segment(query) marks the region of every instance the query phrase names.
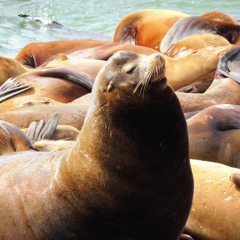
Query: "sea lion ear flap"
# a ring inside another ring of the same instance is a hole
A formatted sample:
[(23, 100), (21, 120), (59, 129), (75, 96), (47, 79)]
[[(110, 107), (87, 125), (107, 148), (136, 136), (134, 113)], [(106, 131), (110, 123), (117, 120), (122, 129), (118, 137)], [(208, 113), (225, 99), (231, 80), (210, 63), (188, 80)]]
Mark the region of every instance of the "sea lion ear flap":
[(226, 53), (219, 61), (218, 63), (217, 70), (219, 72), (225, 76), (230, 78), (240, 83), (240, 48), (234, 48)]

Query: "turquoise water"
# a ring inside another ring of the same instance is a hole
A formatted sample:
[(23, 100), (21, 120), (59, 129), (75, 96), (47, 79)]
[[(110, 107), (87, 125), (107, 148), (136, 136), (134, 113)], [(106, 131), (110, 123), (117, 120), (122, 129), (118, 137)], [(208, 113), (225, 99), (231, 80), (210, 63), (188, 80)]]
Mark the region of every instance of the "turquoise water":
[[(31, 42), (49, 41), (63, 39), (69, 39), (84, 38), (84, 32), (90, 32), (107, 35), (111, 36), (116, 26), (122, 17), (134, 11), (142, 9), (166, 9), (177, 10), (192, 15), (198, 15), (208, 11), (216, 10), (221, 11), (233, 17), (240, 17), (240, 6), (239, 1), (235, 0), (220, 1), (206, 0), (152, 0), (148, 1), (140, 0), (125, 1), (121, 0), (69, 0), (65, 1), (53, 0), (46, 1), (40, 0), (0, 0), (0, 55), (14, 58), (22, 47)], [(56, 21), (64, 26), (64, 28), (60, 28), (56, 25), (52, 27), (47, 24), (52, 21)], [(20, 14), (25, 14), (30, 16), (28, 19), (17, 16)], [(42, 23), (34, 21), (33, 18), (41, 19)], [(75, 32), (80, 30), (80, 34)]]

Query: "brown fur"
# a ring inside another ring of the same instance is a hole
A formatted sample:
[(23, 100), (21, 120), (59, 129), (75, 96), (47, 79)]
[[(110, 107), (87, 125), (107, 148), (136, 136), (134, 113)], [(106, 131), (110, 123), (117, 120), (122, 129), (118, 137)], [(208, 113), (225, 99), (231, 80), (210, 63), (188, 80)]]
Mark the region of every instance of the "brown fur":
[[(167, 84), (164, 72), (164, 60), (159, 54), (148, 57), (124, 52), (115, 54), (99, 73), (93, 90), (92, 101), (82, 129), (78, 138), (77, 146), (67, 151), (23, 153), (0, 158), (1, 195), (0, 200), (0, 237), (6, 239), (12, 239), (17, 235), (19, 239), (66, 239), (70, 238), (83, 239), (166, 239), (178, 239), (187, 219), (191, 204), (193, 189), (193, 182), (188, 155), (188, 140), (186, 123), (178, 100), (172, 89)], [(152, 73), (142, 78), (145, 72)], [(141, 84), (136, 87), (141, 78)], [(139, 64), (134, 66), (135, 61)]]
[(190, 234), (194, 239), (203, 240), (217, 240), (224, 239), (238, 240), (240, 235), (239, 211), (240, 207), (239, 203), (240, 191), (237, 185), (231, 181), (229, 177), (233, 174), (239, 174), (240, 170), (222, 164), (196, 160), (191, 160), (191, 165), (194, 177), (194, 195), (192, 207), (186, 227), (184, 232)]

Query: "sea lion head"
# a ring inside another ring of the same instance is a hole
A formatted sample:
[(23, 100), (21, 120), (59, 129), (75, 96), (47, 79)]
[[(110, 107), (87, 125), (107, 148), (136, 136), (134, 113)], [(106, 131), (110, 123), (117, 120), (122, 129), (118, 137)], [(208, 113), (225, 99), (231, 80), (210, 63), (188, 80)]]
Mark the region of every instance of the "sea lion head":
[(105, 102), (109, 102), (107, 98), (114, 96), (119, 101), (123, 100), (126, 104), (126, 99), (130, 98), (134, 95), (135, 101), (143, 101), (143, 99), (148, 99), (149, 94), (157, 93), (158, 94), (167, 87), (167, 80), (165, 74), (165, 61), (163, 57), (159, 54), (155, 53), (149, 56), (141, 55), (136, 54), (132, 52), (122, 51), (118, 51), (109, 59), (100, 71), (96, 80), (95, 85), (92, 92), (94, 96), (93, 99), (98, 99), (101, 105)]

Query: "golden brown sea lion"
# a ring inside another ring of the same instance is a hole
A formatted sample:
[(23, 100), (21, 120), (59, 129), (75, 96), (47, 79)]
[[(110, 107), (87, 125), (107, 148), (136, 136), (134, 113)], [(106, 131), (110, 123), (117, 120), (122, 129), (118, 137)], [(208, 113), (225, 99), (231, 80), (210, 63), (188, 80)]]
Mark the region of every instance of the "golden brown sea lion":
[(20, 128), (28, 128), (32, 121), (39, 121), (42, 119), (48, 118), (54, 113), (59, 113), (59, 125), (69, 125), (74, 127), (80, 130), (82, 127), (86, 114), (89, 105), (83, 104), (67, 104), (62, 105), (62, 104), (58, 105), (54, 104), (55, 105), (45, 105), (41, 104), (36, 106), (35, 105), (27, 107), (12, 109), (14, 110), (6, 110), (0, 114), (0, 119), (14, 124)]
[(107, 43), (108, 42), (103, 41), (91, 40), (57, 40), (59, 41), (54, 41), (38, 43), (31, 43), (22, 48), (15, 58), (18, 61), (22, 64), (29, 67), (35, 68), (39, 66), (49, 59), (60, 53), (65, 53), (67, 54), (77, 50), (94, 47), (97, 46)]
[(164, 59), (159, 55), (142, 56), (127, 52), (117, 52), (104, 66), (99, 73), (93, 88), (91, 105), (79, 136), (77, 146), (70, 150), (50, 153), (35, 152), (17, 153), (0, 158), (0, 180), (1, 184), (0, 199), (0, 237), (6, 239), (12, 239), (16, 236), (20, 239), (66, 239), (70, 238), (81, 239), (178, 239), (185, 225), (191, 205), (193, 190), (193, 182), (188, 153), (188, 142), (186, 122), (178, 100), (173, 90), (166, 84)]
[(30, 70), (27, 69), (27, 68), (16, 60), (15, 59), (1, 56), (0, 59), (0, 87), (7, 79), (16, 77), (17, 76)]
[(228, 78), (223, 78), (219, 79), (215, 79), (209, 88), (203, 93), (190, 93), (176, 92), (177, 95), (180, 101), (182, 108), (185, 113), (190, 112), (199, 111), (210, 106), (218, 104), (231, 104), (240, 105), (240, 97), (239, 93), (240, 89), (240, 85), (235, 80)]
[(117, 42), (143, 46), (152, 48), (159, 51), (159, 45), (165, 35), (174, 23), (178, 20), (182, 18), (188, 17), (188, 15), (177, 11), (158, 9), (144, 9), (146, 10), (141, 10), (133, 12), (129, 14), (122, 18), (115, 29), (112, 41)]
[(230, 45), (230, 42), (225, 38), (219, 35), (209, 34), (203, 34), (199, 35), (192, 35), (184, 38), (180, 40), (176, 43), (170, 46), (170, 47), (165, 54), (167, 56), (171, 57), (175, 59), (183, 58), (187, 56), (191, 53), (196, 52), (196, 50), (197, 50), (211, 46), (226, 46)]
[(12, 124), (4, 121), (0, 121), (0, 155), (3, 155), (9, 153), (23, 151), (34, 151), (33, 147), (30, 141), (27, 137), (19, 128)]
[(216, 162), (221, 163), (233, 167), (240, 168), (240, 105), (221, 104), (223, 105), (215, 105), (207, 108), (201, 111), (193, 116), (187, 120), (188, 131), (189, 137), (189, 144), (190, 158)]
[(240, 205), (239, 201), (240, 197), (240, 191), (237, 179), (240, 173), (240, 169), (233, 168), (222, 164), (196, 160), (191, 160), (191, 165), (194, 177), (194, 196), (192, 208), (186, 225), (185, 232), (190, 234), (194, 239), (203, 240), (224, 240), (229, 239), (234, 240), (238, 240), (240, 235), (240, 222), (238, 221), (240, 212)]
[(200, 16), (192, 16), (180, 19), (173, 25), (165, 35), (162, 40), (160, 44), (160, 52), (165, 54), (172, 45), (177, 43), (180, 40), (188, 36), (202, 34), (216, 34), (224, 37), (232, 44), (238, 45), (240, 41), (240, 27), (234, 19), (224, 13), (216, 11), (212, 11), (204, 14)]
[[(13, 124), (9, 123), (5, 121), (0, 121), (0, 155), (2, 155), (15, 152), (34, 151), (36, 150), (32, 144), (38, 140), (46, 139), (50, 139), (54, 133), (56, 129), (58, 122), (58, 114), (54, 114), (51, 118), (45, 120), (41, 120), (38, 124), (33, 122), (31, 126), (28, 129), (27, 133), (25, 135), (24, 131), (23, 131)], [(35, 128), (33, 128), (33, 125), (35, 125)]]
[[(176, 60), (166, 56), (162, 55), (165, 59), (166, 63), (166, 73), (168, 80), (169, 84), (176, 90), (180, 88), (200, 80), (205, 81), (209, 79), (213, 80), (211, 73), (216, 70), (220, 57), (230, 50), (237, 47), (233, 45), (227, 45), (225, 46), (211, 46), (199, 49), (184, 58)], [(77, 62), (79, 59), (83, 62), (82, 58), (105, 60), (112, 56), (112, 54), (120, 50), (124, 50), (134, 52), (138, 54), (144, 54), (149, 55), (157, 51), (145, 47), (126, 44), (114, 43), (110, 43), (99, 46), (74, 52), (68, 55), (69, 59), (70, 60), (59, 62), (56, 64), (60, 66), (60, 65), (65, 62), (65, 63), (73, 61)]]
[[(98, 72), (105, 62), (104, 61), (89, 59), (78, 59), (78, 61), (73, 60), (65, 61), (61, 61), (61, 63), (53, 63), (49, 66), (45, 66), (45, 68), (37, 69), (33, 71), (17, 76), (14, 80), (24, 85), (32, 87), (29, 90), (24, 92), (4, 101), (1, 101), (0, 112), (13, 108), (24, 102), (36, 99), (37, 98), (46, 97), (59, 102), (65, 103), (70, 102), (83, 95), (91, 92), (92, 86), (96, 76)], [(1, 97), (1, 91), (0, 94)]]

